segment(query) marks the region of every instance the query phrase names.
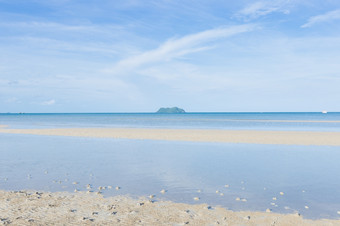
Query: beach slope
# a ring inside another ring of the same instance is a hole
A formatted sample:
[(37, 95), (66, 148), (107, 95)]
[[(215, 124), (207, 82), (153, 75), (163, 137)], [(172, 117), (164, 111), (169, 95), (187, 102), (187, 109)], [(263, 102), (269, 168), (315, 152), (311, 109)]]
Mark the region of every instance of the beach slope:
[(297, 214), (293, 214), (287, 215), (268, 212), (250, 212), (248, 211), (236, 212), (217, 207), (210, 207), (206, 204), (192, 205), (166, 201), (152, 202), (145, 198), (134, 199), (124, 196), (120, 196), (105, 198), (101, 195), (95, 194), (88, 194), (84, 192), (70, 193), (63, 192), (57, 193), (30, 191), (0, 191), (0, 223), (18, 225), (123, 225), (219, 225), (282, 225), (287, 226), (292, 225), (314, 225), (331, 226), (340, 225), (340, 220), (312, 220), (304, 219)]

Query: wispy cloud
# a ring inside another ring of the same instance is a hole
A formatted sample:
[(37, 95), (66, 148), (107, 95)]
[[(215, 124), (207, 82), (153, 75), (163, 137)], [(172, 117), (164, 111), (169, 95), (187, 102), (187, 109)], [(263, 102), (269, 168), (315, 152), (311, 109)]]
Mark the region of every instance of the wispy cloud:
[(14, 97), (13, 97), (6, 99), (5, 102), (8, 103), (21, 103), (21, 102), (18, 98)]
[(245, 25), (233, 26), (226, 28), (220, 28), (212, 29), (197, 33), (188, 35), (180, 38), (174, 38), (169, 40), (162, 44), (157, 48), (153, 50), (146, 51), (137, 55), (124, 59), (118, 62), (114, 68), (107, 71), (110, 72), (120, 72), (127, 69), (130, 70), (147, 64), (152, 63), (163, 61), (169, 61), (175, 58), (180, 57), (191, 53), (210, 49), (206, 46), (201, 46), (218, 39), (226, 38), (240, 33), (248, 32), (253, 30), (257, 27), (252, 24)]
[(289, 14), (289, 11), (287, 7), (288, 5), (291, 1), (289, 0), (276, 0), (272, 1), (258, 1), (251, 4), (247, 6), (241, 10), (236, 14), (236, 16), (250, 19), (254, 19), (263, 16), (270, 14), (274, 12), (279, 12), (287, 14)]
[(301, 28), (305, 28), (310, 27), (316, 24), (320, 23), (327, 22), (335, 20), (339, 20), (340, 18), (340, 9), (336, 9), (338, 10), (335, 10), (328, 12), (324, 14), (319, 15), (309, 18), (308, 22), (302, 25)]
[(49, 106), (47, 105), (53, 105), (57, 102), (53, 99), (51, 100), (44, 101), (40, 104), (45, 105)]

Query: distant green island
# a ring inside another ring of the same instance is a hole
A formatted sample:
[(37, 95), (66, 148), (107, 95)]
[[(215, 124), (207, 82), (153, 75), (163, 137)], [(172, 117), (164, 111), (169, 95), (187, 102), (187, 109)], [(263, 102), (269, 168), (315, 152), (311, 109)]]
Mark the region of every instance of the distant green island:
[(185, 113), (184, 109), (182, 109), (177, 107), (174, 107), (170, 108), (161, 108), (155, 113), (164, 113), (168, 114), (181, 113)]

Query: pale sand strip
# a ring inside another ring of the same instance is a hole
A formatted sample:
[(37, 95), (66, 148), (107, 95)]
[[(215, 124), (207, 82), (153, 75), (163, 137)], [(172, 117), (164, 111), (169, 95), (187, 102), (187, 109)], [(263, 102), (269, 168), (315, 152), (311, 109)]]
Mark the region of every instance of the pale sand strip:
[(303, 145), (323, 145), (340, 146), (340, 132), (321, 132), (299, 131), (270, 131), (236, 130), (205, 130), (199, 129), (195, 130), (181, 129), (155, 129), (133, 128), (56, 128), (54, 129), (0, 129), (0, 133), (30, 134), (43, 135), (88, 137), (107, 138), (140, 139), (160, 140), (181, 141), (217, 142), (234, 143), (272, 144)]
[(146, 198), (134, 199), (124, 196), (120, 196), (105, 198), (101, 195), (93, 194), (87, 194), (83, 192), (71, 193), (58, 193), (27, 191), (14, 192), (4, 191), (0, 191), (0, 223), (18, 225), (183, 225), (187, 224), (192, 225), (248, 225), (305, 226), (309, 225), (314, 226), (319, 225), (325, 226), (340, 225), (340, 220), (311, 220), (305, 219), (297, 214), (280, 214), (269, 212), (258, 212), (244, 211), (236, 212), (218, 207), (209, 208), (207, 204), (194, 205), (175, 203), (167, 201), (151, 202)]

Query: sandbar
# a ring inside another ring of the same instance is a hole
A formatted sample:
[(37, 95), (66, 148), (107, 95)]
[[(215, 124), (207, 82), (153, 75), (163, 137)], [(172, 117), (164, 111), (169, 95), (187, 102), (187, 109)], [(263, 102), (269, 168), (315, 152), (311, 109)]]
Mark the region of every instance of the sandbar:
[(23, 134), (45, 135), (54, 136), (68, 136), (83, 137), (106, 138), (131, 139), (163, 140), (176, 141), (210, 142), (235, 143), (268, 144), (295, 145), (321, 145), (340, 146), (340, 132), (325, 132), (303, 131), (270, 131), (248, 130), (227, 130), (205, 129), (165, 129), (143, 128), (62, 128), (40, 129), (8, 129), (4, 128), (0, 129), (0, 133)]
[(258, 212), (244, 211), (236, 212), (219, 207), (211, 207), (206, 204), (198, 204), (194, 205), (179, 203), (175, 203), (168, 201), (158, 201), (154, 202), (142, 197), (138, 199), (134, 199), (127, 196), (118, 196), (105, 198), (101, 195), (92, 193), (78, 192), (74, 193), (62, 192), (53, 193), (49, 192), (27, 191), (6, 191), (0, 190), (0, 223), (18, 225), (187, 225), (279, 225), (291, 226), (320, 225), (325, 226), (340, 225), (340, 220), (332, 220), (328, 219), (316, 220), (303, 219), (298, 213), (286, 214), (281, 214), (270, 212)]

